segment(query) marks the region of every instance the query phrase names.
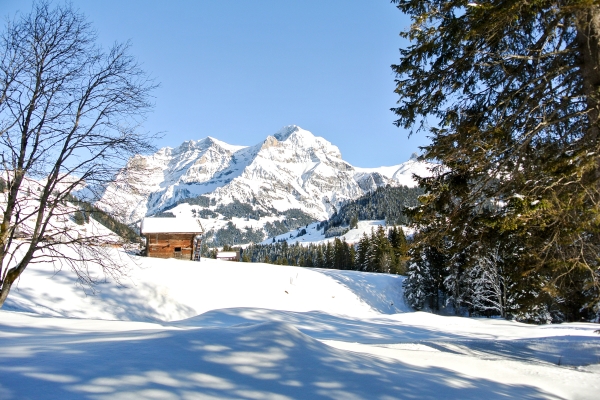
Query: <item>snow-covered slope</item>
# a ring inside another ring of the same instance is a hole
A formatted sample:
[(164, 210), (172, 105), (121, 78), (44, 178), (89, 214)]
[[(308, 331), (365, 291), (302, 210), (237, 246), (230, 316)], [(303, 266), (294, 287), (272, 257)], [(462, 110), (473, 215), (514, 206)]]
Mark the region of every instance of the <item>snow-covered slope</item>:
[(298, 209), (318, 220), (326, 219), (343, 201), (355, 198), (382, 185), (414, 185), (412, 174), (428, 174), (427, 165), (413, 159), (397, 166), (365, 169), (354, 167), (342, 159), (339, 149), (328, 141), (296, 126), (288, 126), (254, 146), (232, 146), (211, 137), (196, 141), (190, 140), (175, 148), (164, 148), (150, 156), (138, 156), (129, 162), (148, 167), (152, 172), (139, 182), (133, 182), (131, 187), (113, 184), (106, 192), (99, 204), (109, 209), (116, 198), (129, 200), (125, 216), (126, 222), (132, 223), (184, 200), (203, 195), (210, 199), (210, 209), (214, 211), (220, 206), (236, 201), (250, 206), (266, 215), (275, 215), (289, 209)]
[[(388, 314), (411, 311), (404, 303), (402, 285), (403, 277), (394, 275), (363, 274), (356, 272), (312, 269), (256, 263), (252, 264), (228, 262), (206, 259), (199, 263), (190, 261), (168, 260), (140, 257), (131, 258), (123, 253), (115, 251), (120, 264), (129, 265), (129, 276), (122, 281), (123, 287), (109, 283), (97, 286), (95, 295), (87, 296), (77, 284), (76, 277), (65, 270), (54, 276), (55, 269), (60, 267), (60, 261), (30, 266), (17, 287), (13, 290), (4, 308), (46, 315), (79, 318), (132, 320), (137, 321), (170, 321), (190, 318), (212, 310), (241, 307), (267, 308), (301, 312), (316, 311), (337, 314), (351, 314), (355, 316), (374, 316), (384, 312)], [(355, 287), (348, 283), (359, 277), (367, 277), (363, 284)]]
[[(334, 241), (335, 237), (326, 238), (323, 229), (319, 229), (318, 223), (312, 223), (305, 227), (301, 228), (279, 235), (265, 239), (261, 244), (268, 244), (276, 242), (286, 241), (290, 246), (298, 243), (302, 245), (315, 244), (324, 244)], [(366, 220), (364, 221), (358, 221), (356, 228), (350, 229), (344, 234), (337, 238), (344, 240), (350, 244), (356, 244), (364, 234), (371, 235), (374, 230), (379, 226), (384, 226), (387, 232), (391, 227), (386, 225), (386, 220)], [(404, 231), (405, 235), (411, 235), (413, 230), (405, 226), (401, 227)], [(306, 233), (302, 234), (303, 229)]]
[[(76, 221), (75, 215), (82, 208), (70, 202), (60, 202), (54, 208), (52, 214), (47, 219), (47, 223), (43, 237), (47, 240), (58, 242), (84, 241), (87, 239), (99, 242), (115, 244), (122, 243), (123, 239), (95, 219), (93, 214), (86, 218), (81, 214), (82, 221)], [(16, 238), (30, 238), (35, 229), (37, 218), (37, 211), (40, 207), (39, 193), (43, 188), (44, 182), (26, 177), (23, 181), (18, 195), (17, 206), (19, 217), (19, 222), (16, 227)], [(0, 192), (0, 210), (6, 210), (7, 192)], [(13, 218), (11, 223), (15, 223)]]
[(595, 399), (600, 389), (600, 347), (599, 324), (580, 323), (534, 326), (504, 320), (446, 317), (408, 310), (402, 299), (402, 276), (208, 260), (200, 262), (141, 258), (130, 260), (120, 253), (131, 271), (124, 288), (109, 282), (98, 286), (96, 296), (86, 296), (75, 284), (75, 278), (66, 269), (56, 273), (51, 263), (30, 266), (0, 312), (0, 398), (5, 399), (308, 399), (396, 399), (400, 398), (447, 399)]

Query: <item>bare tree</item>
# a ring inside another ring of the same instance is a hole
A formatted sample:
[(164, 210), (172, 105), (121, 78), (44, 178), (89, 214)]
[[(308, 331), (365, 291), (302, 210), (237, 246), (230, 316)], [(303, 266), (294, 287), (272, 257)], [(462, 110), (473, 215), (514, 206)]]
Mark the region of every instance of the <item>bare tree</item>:
[[(30, 264), (60, 258), (62, 263), (72, 267), (82, 283), (92, 284), (96, 278), (88, 270), (89, 263), (98, 263), (107, 275), (120, 276), (122, 263), (111, 262), (105, 243), (115, 238), (105, 230), (75, 230), (71, 221), (78, 210), (80, 200), (94, 201), (131, 156), (151, 150), (152, 137), (139, 131), (140, 123), (151, 108), (150, 93), (156, 86), (128, 53), (129, 44), (116, 44), (106, 52), (97, 46), (95, 32), (83, 16), (69, 5), (57, 6), (41, 1), (34, 4), (31, 12), (8, 21), (0, 39), (0, 156), (2, 180), (0, 199), (0, 308), (4, 302), (14, 282)], [(119, 174), (131, 177), (134, 172)]]

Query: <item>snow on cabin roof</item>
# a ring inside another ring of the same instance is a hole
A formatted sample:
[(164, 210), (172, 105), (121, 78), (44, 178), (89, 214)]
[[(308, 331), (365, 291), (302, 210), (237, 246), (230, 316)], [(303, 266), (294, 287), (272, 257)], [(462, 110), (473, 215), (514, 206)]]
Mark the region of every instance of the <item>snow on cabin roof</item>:
[(141, 234), (156, 233), (203, 233), (203, 230), (198, 219), (190, 218), (163, 218), (149, 217), (142, 220), (141, 229)]
[(217, 253), (217, 258), (233, 258), (238, 256), (238, 253), (234, 251), (228, 251), (224, 252), (222, 251)]

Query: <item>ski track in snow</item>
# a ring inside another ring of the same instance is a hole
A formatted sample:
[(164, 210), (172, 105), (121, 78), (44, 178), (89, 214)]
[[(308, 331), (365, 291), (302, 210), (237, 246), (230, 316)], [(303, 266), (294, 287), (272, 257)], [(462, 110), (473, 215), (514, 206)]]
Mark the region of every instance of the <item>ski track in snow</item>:
[(453, 399), (508, 398), (531, 399), (595, 399), (600, 391), (600, 335), (594, 332), (600, 324), (581, 323), (535, 326), (497, 319), (480, 319), (443, 316), (411, 311), (403, 301), (402, 276), (206, 260), (199, 262), (122, 257), (131, 270), (122, 287), (109, 282), (99, 285), (95, 294), (85, 293), (68, 270), (56, 272), (51, 264), (30, 266), (13, 290), (0, 314), (0, 399), (223, 399), (387, 399), (408, 398)]

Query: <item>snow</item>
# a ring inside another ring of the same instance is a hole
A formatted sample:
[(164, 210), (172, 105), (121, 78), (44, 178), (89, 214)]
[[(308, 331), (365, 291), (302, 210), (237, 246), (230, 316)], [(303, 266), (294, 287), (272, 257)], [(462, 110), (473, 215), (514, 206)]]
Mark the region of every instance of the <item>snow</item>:
[(397, 184), (412, 187), (416, 186), (416, 182), (413, 177), (413, 175), (421, 177), (426, 177), (431, 175), (430, 168), (434, 165), (426, 162), (421, 162), (414, 158), (411, 158), (410, 160), (399, 165), (391, 166), (388, 167), (384, 166), (376, 168), (359, 168), (355, 167), (356, 173), (368, 173), (366, 174), (378, 173), (391, 180), (397, 182)]
[(536, 326), (498, 319), (481, 319), (441, 316), (413, 311), (403, 302), (402, 276), (208, 260), (197, 262), (132, 257), (114, 250), (130, 271), (122, 287), (110, 282), (98, 285), (93, 295), (77, 286), (74, 274), (51, 263), (31, 265), (17, 283), (0, 313), (0, 399), (131, 399), (210, 399), (233, 398), (258, 399), (384, 399), (405, 398), (494, 399), (498, 398), (595, 399), (600, 389), (600, 345), (599, 324), (582, 323)]
[(237, 256), (238, 254), (237, 252), (233, 251), (219, 251), (217, 255), (217, 259), (222, 259), (233, 258)]
[[(272, 244), (274, 238), (276, 242), (285, 241), (290, 245), (298, 243), (302, 245), (316, 244), (314, 245), (324, 244), (335, 241), (336, 237), (325, 238), (323, 229), (317, 229), (318, 223), (313, 223), (308, 225), (286, 233), (265, 239), (261, 244)], [(349, 231), (337, 238), (345, 241), (350, 244), (356, 244), (362, 238), (363, 234), (370, 236), (373, 230), (376, 230), (378, 226), (384, 226), (387, 232), (392, 226), (386, 226), (385, 220), (366, 220), (362, 221), (358, 221), (356, 228), (347, 230)], [(405, 235), (411, 235), (413, 230), (402, 225)], [(298, 236), (303, 229), (306, 230), (306, 235)]]
[[(48, 220), (45, 237), (52, 237), (57, 240), (65, 241), (78, 240), (89, 238), (93, 238), (105, 243), (121, 243), (122, 239), (112, 231), (102, 225), (91, 216), (89, 217), (88, 221), (82, 221), (81, 225), (77, 224), (72, 216), (81, 208), (69, 202), (62, 204), (58, 204), (55, 209), (52, 216)], [(38, 181), (27, 177), (22, 184), (17, 201), (21, 220), (17, 227), (20, 236), (29, 237), (35, 228), (37, 215), (36, 211), (39, 206), (39, 199), (38, 194), (42, 187), (44, 181)], [(0, 209), (4, 210), (6, 207), (8, 193), (0, 193)], [(63, 182), (68, 180), (64, 178)]]
[(142, 234), (157, 233), (202, 233), (203, 231), (200, 221), (198, 219), (181, 217), (169, 218), (155, 218), (149, 217), (142, 220), (141, 229)]
[(206, 141), (210, 141), (216, 144), (232, 153), (236, 152), (243, 149), (247, 148), (249, 146), (237, 145), (232, 145), (219, 140), (213, 137), (209, 136), (205, 139)]

